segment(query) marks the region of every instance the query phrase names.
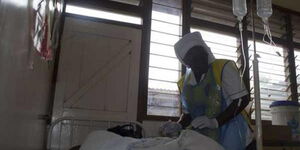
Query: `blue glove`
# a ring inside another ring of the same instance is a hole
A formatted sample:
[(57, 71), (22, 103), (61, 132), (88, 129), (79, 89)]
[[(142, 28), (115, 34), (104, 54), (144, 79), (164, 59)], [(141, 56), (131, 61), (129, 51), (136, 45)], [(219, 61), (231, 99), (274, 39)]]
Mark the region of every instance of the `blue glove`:
[(217, 120), (215, 118), (211, 119), (207, 118), (209, 117), (203, 116), (202, 116), (195, 118), (191, 123), (192, 127), (195, 128), (200, 129), (207, 128), (214, 129), (218, 128), (219, 125), (218, 124)]

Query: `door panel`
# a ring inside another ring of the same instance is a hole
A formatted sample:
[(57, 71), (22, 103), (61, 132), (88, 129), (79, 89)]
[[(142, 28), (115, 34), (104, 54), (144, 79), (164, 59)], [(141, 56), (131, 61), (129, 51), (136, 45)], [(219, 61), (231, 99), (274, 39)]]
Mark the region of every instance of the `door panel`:
[(138, 84), (140, 45), (141, 30), (137, 29), (102, 23), (89, 21), (75, 18), (67, 17), (62, 40), (62, 46), (60, 59), (54, 109), (54, 119), (64, 116), (71, 116), (126, 121), (131, 120), (136, 121)]

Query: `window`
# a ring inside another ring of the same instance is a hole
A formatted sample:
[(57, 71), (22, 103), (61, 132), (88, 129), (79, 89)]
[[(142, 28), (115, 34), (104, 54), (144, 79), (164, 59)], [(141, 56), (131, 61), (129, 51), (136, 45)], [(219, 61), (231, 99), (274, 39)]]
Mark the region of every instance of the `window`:
[[(181, 35), (181, 8), (170, 5), (170, 3), (166, 3), (157, 0), (153, 2), (151, 29), (150, 57), (149, 68), (148, 92), (147, 115), (166, 116), (180, 116), (180, 109), (179, 94), (177, 86), (177, 82), (181, 76), (181, 65), (176, 57), (174, 49), (174, 44), (180, 39)], [(181, 0), (175, 0), (179, 2)]]
[[(287, 81), (287, 76), (285, 71), (286, 69), (284, 53), (284, 49), (279, 46), (273, 46), (260, 42), (256, 42), (257, 53), (259, 56), (258, 61), (259, 59), (259, 74), (260, 86), (261, 106), (262, 120), (271, 120), (271, 115), (269, 106), (273, 101), (282, 100), (288, 100), (290, 94), (287, 89), (289, 84)], [(250, 60), (250, 78), (251, 76), (250, 84), (252, 90), (254, 88), (253, 81), (253, 63), (252, 65), (254, 49), (253, 48), (253, 40), (248, 43), (251, 44), (249, 52)], [(251, 91), (251, 97), (254, 98), (254, 90)], [(255, 118), (253, 112), (252, 116), (253, 120)]]

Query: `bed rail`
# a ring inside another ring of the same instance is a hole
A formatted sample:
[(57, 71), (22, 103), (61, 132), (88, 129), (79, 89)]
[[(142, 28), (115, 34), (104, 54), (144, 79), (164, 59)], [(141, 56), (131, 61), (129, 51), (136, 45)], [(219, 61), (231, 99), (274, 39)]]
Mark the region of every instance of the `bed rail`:
[(117, 125), (129, 124), (138, 125), (143, 128), (142, 129), (142, 133), (144, 137), (145, 133), (145, 129), (144, 131), (142, 124), (138, 122), (127, 121), (119, 121), (97, 120), (89, 119), (70, 117), (62, 117), (52, 122), (48, 129), (47, 142), (47, 150), (69, 150), (71, 147), (82, 144), (83, 141), (87, 136), (90, 132), (97, 130), (105, 130), (111, 127), (113, 127)]

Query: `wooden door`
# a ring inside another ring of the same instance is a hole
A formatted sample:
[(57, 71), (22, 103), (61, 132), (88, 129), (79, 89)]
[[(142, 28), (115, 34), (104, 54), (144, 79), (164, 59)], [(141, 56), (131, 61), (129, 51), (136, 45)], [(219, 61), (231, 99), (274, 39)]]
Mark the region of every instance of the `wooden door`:
[(56, 89), (53, 120), (63, 116), (71, 116), (105, 120), (132, 121), (136, 120), (138, 83), (139, 65), (141, 30), (137, 29), (115, 25), (96, 22), (75, 18), (67, 17), (62, 40), (62, 46), (59, 65), (58, 78), (56, 85)]

